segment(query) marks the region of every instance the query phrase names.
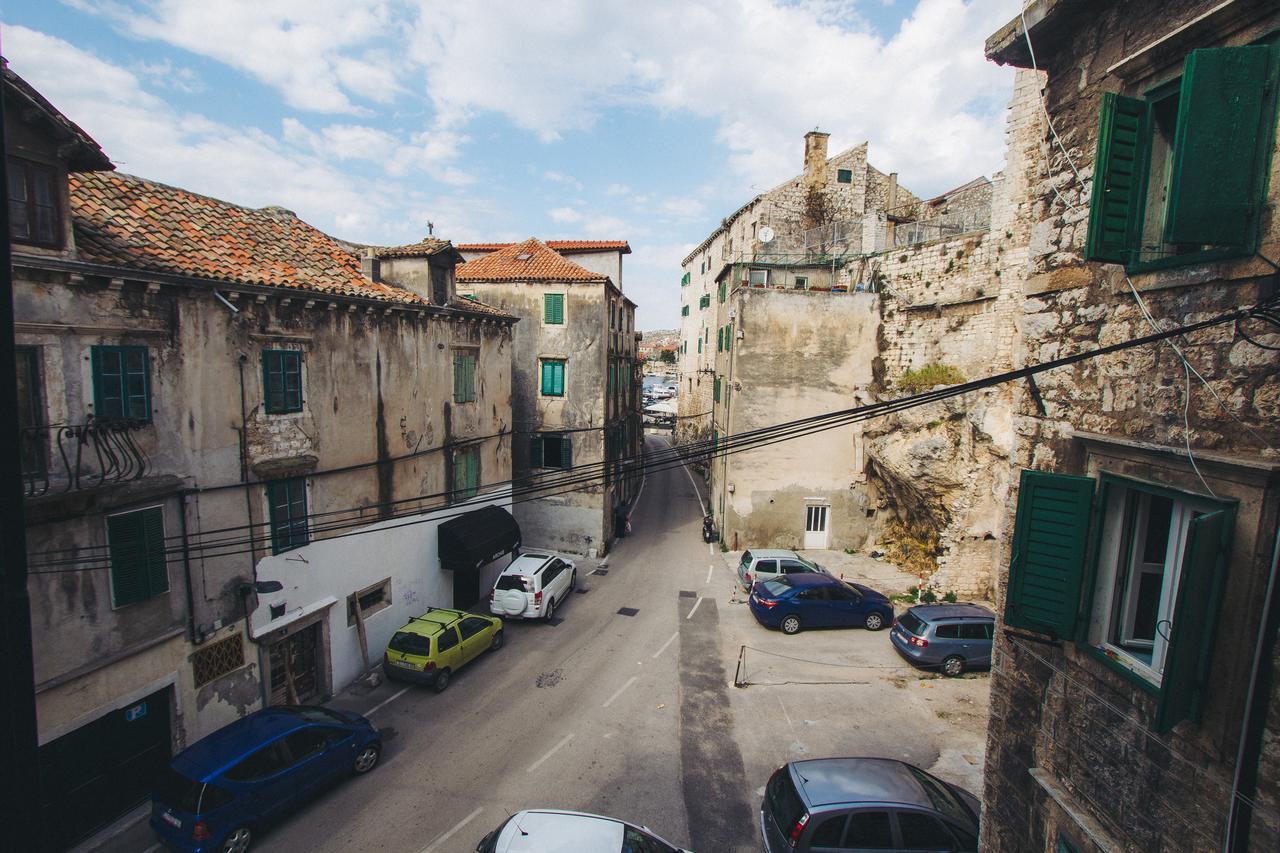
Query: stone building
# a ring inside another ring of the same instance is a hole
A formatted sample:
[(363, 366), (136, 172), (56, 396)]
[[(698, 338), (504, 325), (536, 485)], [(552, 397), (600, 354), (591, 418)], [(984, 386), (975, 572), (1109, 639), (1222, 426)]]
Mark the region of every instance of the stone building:
[[(1247, 319), (1043, 373), (1013, 390), (1014, 467), (1023, 471), (1008, 508), (1009, 547), (1002, 549), (998, 590), (1002, 619), (997, 635), (985, 777), (982, 849), (992, 851), (1280, 850), (1280, 692), (1276, 679), (1277, 528), (1280, 515), (1280, 391), (1275, 326)], [(1280, 10), (1274, 2), (1037, 0), (986, 42), (989, 59), (1019, 68), (1019, 109), (1038, 125), (1031, 180), (1018, 203), (1027, 224), (1019, 360), (1030, 365), (1209, 318), (1274, 297), (1280, 242), (1276, 98), (1280, 79)]]
[(625, 241), (541, 241), (531, 238), (519, 244), (465, 244), (459, 247), (468, 261), (458, 269), (458, 285), (464, 291), (520, 319), (514, 334), (513, 403), (517, 438), (512, 454), (518, 489), (544, 489), (519, 496), (513, 509), (528, 544), (580, 553), (603, 552), (614, 538), (619, 507), (624, 513), (639, 490), (642, 435), (640, 411), (641, 380), (634, 304), (621, 290), (622, 256), (631, 251)]
[[(279, 208), (250, 209), (117, 172), (93, 140), (8, 68), (4, 88), (26, 531), (45, 826), (64, 847), (108, 824), (144, 819), (149, 785), (174, 751), (264, 703), (321, 700), (364, 671), (399, 624), (428, 605), (474, 600), (480, 580), (473, 566), (456, 579), (437, 559), (437, 532), (467, 509), (510, 502), (512, 316), (454, 295), (453, 268), (460, 256), (446, 241), (356, 252)], [(392, 269), (423, 289), (401, 287), (385, 275)]]

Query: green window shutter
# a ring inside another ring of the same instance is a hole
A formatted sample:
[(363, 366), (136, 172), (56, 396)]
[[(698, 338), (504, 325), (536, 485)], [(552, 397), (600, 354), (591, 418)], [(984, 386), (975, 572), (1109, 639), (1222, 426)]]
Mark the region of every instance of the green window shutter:
[(542, 362), (541, 379), (541, 393), (546, 396), (564, 396), (564, 380), (565, 362), (556, 360), (546, 360)]
[(453, 398), (455, 403), (462, 403), (475, 401), (475, 355), (471, 353), (455, 353), (453, 374), (454, 380)]
[(723, 351), (723, 327), (717, 327), (717, 352)]
[(721, 383), (719, 377), (715, 377), (713, 384), (713, 402), (720, 402), (720, 393)]
[(1005, 617), (1006, 624), (1065, 639), (1074, 636), (1082, 582), (1094, 481), (1089, 478), (1023, 470), (1021, 478), (1010, 565)]
[(163, 512), (161, 508), (155, 507), (140, 512), (144, 546), (145, 562), (149, 596), (155, 596), (167, 591), (169, 587), (164, 537)]
[(1154, 726), (1157, 732), (1166, 732), (1183, 719), (1197, 720), (1208, 688), (1208, 669), (1230, 535), (1234, 519), (1231, 510), (1220, 510), (1199, 516), (1190, 522), (1170, 631), (1169, 643)]
[(726, 281), (722, 280), (719, 284), (718, 298), (720, 303), (724, 303), (726, 301), (727, 283)]
[(544, 322), (548, 324), (563, 324), (564, 320), (564, 294), (544, 294)]
[(282, 353), (283, 383), (283, 395), (285, 407), (289, 411), (302, 411), (301, 366), (301, 353), (296, 351), (287, 351)]
[(543, 454), (543, 440), (541, 435), (534, 435), (530, 437), (529, 449), (530, 455), (530, 467), (535, 468), (539, 468), (544, 467)]
[(1144, 201), (1141, 196), (1144, 166), (1150, 134), (1148, 105), (1144, 101), (1103, 92), (1095, 159), (1095, 167), (1085, 254), (1087, 260), (1128, 263), (1138, 242), (1138, 224)]
[(1272, 143), (1271, 128), (1260, 127), (1265, 105), (1270, 101), (1267, 76), (1270, 49), (1266, 45), (1193, 50), (1185, 61), (1176, 128), (1165, 239), (1169, 242), (1234, 246), (1251, 245), (1261, 196), (1259, 189), (1264, 170), (1257, 168), (1258, 146)]
[(267, 483), (267, 489), (273, 553), (281, 553), (307, 544), (309, 540), (305, 478), (294, 478)]
[(286, 350), (264, 350), (262, 356), (264, 404), (267, 413), (281, 413), (302, 411), (301, 367), (301, 352)]
[(700, 353), (702, 352), (702, 340), (700, 336), (697, 342), (697, 352)]
[(561, 436), (560, 453), (560, 467), (563, 469), (568, 469), (572, 467), (572, 446), (570, 437), (566, 435)]
[(541, 395), (550, 395), (552, 392), (552, 363), (544, 360), (541, 364)]
[(731, 351), (733, 331), (733, 325), (731, 323), (725, 327), (725, 351), (727, 352)]
[(685, 317), (689, 316), (690, 310), (688, 304), (682, 307), (681, 315)]
[(111, 571), (112, 595), (114, 606), (119, 607), (142, 601), (149, 597), (144, 532), (139, 513), (126, 513), (107, 517), (107, 529)]

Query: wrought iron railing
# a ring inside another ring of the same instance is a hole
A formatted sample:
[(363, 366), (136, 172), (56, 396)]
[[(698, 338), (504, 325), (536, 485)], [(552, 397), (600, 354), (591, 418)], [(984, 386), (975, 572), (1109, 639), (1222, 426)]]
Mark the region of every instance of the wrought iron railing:
[(23, 428), (20, 432), (20, 452), (26, 497), (37, 497), (52, 492), (67, 492), (138, 479), (146, 475), (150, 460), (135, 439), (135, 432), (146, 424), (135, 420), (98, 420), (90, 416), (84, 423), (47, 425)]

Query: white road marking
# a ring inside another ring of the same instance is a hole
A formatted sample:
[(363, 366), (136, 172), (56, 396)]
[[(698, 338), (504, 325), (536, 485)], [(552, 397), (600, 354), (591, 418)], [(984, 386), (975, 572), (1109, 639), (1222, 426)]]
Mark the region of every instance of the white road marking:
[(694, 614), (698, 608), (700, 604), (704, 597), (698, 597), (695, 603), (686, 617), (686, 620), (691, 619)]
[(570, 733), (563, 738), (550, 750), (528, 768), (527, 770), (528, 774), (533, 772), (559, 750), (567, 744), (573, 739), (574, 734)]
[[(681, 459), (681, 466), (688, 478), (705, 516), (710, 514), (708, 505), (704, 501), (700, 492), (687, 464)], [(670, 442), (667, 447), (673, 446)]]
[(162, 848), (161, 843), (157, 843), (146, 849), (143, 853), (154, 853)]
[(368, 711), (363, 715), (367, 717), (372, 715), (403, 695), (410, 689), (410, 686), (406, 686), (390, 697), (377, 705), (372, 709)]
[(793, 727), (793, 723), (782, 701), (780, 694), (774, 693), (778, 697), (778, 701), (789, 727)]
[(709, 584), (711, 580), (714, 570), (714, 564), (709, 565), (707, 576), (705, 583)]
[(714, 545), (713, 543), (708, 543), (709, 554), (713, 556), (714, 556), (715, 552)]
[(626, 690), (637, 680), (638, 676), (633, 676), (626, 681), (611, 697), (603, 703), (602, 708), (607, 708), (611, 704)]
[(444, 834), (440, 836), (428, 846), (420, 853), (431, 853), (439, 848), (454, 835), (462, 829), (483, 811), (483, 807), (477, 807), (475, 810)]
[(680, 632), (676, 631), (652, 656), (655, 660), (660, 655), (667, 649), (670, 644), (678, 638)]

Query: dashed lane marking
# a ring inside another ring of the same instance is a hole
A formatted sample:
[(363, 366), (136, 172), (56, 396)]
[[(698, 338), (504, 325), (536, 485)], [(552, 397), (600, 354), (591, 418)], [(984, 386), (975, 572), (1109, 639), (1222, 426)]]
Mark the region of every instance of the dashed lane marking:
[(714, 570), (714, 564), (709, 565), (706, 581), (703, 583), (709, 584), (712, 578)]
[(691, 619), (704, 599), (700, 596), (695, 602), (693, 606), (690, 611), (686, 617), (686, 620)]
[(528, 773), (532, 773), (559, 750), (569, 743), (574, 737), (574, 733), (569, 733), (545, 754), (531, 765), (527, 770)]
[(607, 708), (626, 690), (637, 680), (638, 676), (633, 676), (626, 681), (618, 690), (603, 703), (602, 708)]
[(372, 715), (387, 705), (404, 695), (410, 688), (410, 686), (406, 686), (364, 714), (367, 717)]
[(474, 819), (483, 811), (483, 807), (478, 807), (452, 828), (442, 835), (437, 838), (428, 846), (421, 851), (421, 853), (432, 853), (441, 847), (442, 845)]
[(655, 659), (659, 656), (678, 638), (679, 634), (678, 631), (670, 637), (662, 645), (651, 657)]

